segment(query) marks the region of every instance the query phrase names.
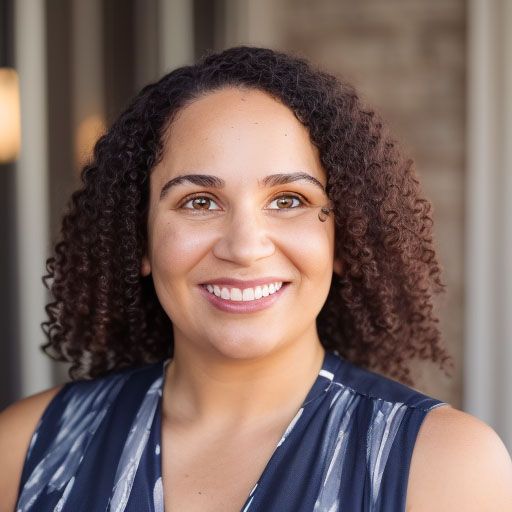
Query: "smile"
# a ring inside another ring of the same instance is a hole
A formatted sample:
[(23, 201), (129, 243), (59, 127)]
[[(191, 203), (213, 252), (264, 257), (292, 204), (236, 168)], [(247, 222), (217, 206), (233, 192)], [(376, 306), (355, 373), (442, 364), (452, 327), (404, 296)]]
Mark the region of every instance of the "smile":
[(276, 282), (258, 286), (241, 289), (236, 287), (221, 287), (217, 285), (213, 285), (209, 284), (205, 286), (208, 292), (225, 300), (236, 301), (242, 301), (244, 302), (257, 300), (275, 293), (282, 287), (283, 282)]
[(259, 286), (241, 289), (236, 287), (222, 286), (209, 284), (198, 286), (201, 292), (212, 306), (222, 311), (232, 313), (249, 313), (259, 311), (268, 308), (277, 302), (291, 283), (283, 282), (274, 282)]

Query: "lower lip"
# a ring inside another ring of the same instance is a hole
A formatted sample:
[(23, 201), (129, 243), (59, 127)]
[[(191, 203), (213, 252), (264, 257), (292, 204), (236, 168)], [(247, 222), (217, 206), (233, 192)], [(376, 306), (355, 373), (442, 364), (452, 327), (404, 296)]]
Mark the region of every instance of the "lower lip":
[(270, 307), (282, 296), (289, 283), (283, 283), (280, 289), (272, 295), (251, 301), (232, 301), (223, 299), (209, 292), (203, 284), (199, 286), (200, 289), (210, 303), (217, 308), (225, 312), (236, 313), (247, 313), (256, 312)]

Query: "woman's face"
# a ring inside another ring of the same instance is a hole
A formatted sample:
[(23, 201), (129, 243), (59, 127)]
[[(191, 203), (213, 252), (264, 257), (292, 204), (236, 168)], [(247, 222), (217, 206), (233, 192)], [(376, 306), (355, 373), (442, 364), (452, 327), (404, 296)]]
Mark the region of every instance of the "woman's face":
[[(162, 161), (153, 169), (150, 180), (150, 203), (148, 221), (148, 252), (142, 263), (142, 275), (151, 273), (160, 303), (172, 321), (175, 344), (230, 358), (245, 359), (263, 356), (303, 336), (317, 339), (315, 320), (327, 297), (332, 277), (334, 257), (334, 221), (331, 214), (325, 222), (320, 222), (318, 212), (329, 200), (322, 189), (326, 184), (326, 176), (321, 166), (317, 149), (311, 144), (307, 130), (287, 107), (261, 91), (226, 88), (201, 97), (181, 110), (167, 133)], [(285, 283), (275, 292), (270, 283)], [(302, 179), (293, 179), (293, 173), (304, 173)]]

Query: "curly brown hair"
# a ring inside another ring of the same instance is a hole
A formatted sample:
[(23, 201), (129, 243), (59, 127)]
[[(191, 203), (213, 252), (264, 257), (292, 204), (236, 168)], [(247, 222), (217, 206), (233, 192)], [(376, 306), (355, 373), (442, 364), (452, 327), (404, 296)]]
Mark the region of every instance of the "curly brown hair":
[(382, 124), (374, 112), (364, 108), (353, 87), (322, 71), (315, 69), (304, 58), (263, 48), (240, 46), (204, 56), (197, 64), (176, 69), (153, 84), (146, 86), (95, 145), (92, 161), (81, 170), (82, 187), (72, 194), (54, 255), (48, 259), (43, 281), (55, 299), (45, 307), (49, 320), (41, 324), (48, 340), (41, 348), (54, 359), (70, 362), (70, 378), (93, 378), (126, 367), (158, 361), (173, 355), (173, 325), (157, 299), (151, 276), (141, 277), (141, 257), (145, 254), (150, 172), (162, 156), (162, 136), (179, 110), (203, 94), (228, 86), (259, 89), (282, 101), (308, 129), (328, 177), (327, 193), (333, 203), (335, 219), (335, 250), (345, 269), (341, 277), (334, 274), (328, 297), (316, 321), (320, 339), (326, 349), (333, 350), (358, 365), (381, 371), (410, 384), (409, 362), (412, 358), (429, 359), (443, 366), (449, 358), (443, 346), (432, 301), (433, 295), (444, 289), (433, 245), (431, 203), (422, 197), (411, 160), (402, 158), (395, 142), (384, 133)]

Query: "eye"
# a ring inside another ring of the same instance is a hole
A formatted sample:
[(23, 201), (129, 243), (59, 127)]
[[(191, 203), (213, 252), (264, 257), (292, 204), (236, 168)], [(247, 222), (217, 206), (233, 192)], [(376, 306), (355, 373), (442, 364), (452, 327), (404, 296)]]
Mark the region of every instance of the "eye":
[[(210, 208), (212, 203), (216, 205), (216, 203), (211, 197), (203, 195), (198, 195), (186, 198), (185, 198), (184, 202), (179, 207), (187, 210), (206, 211), (217, 210), (221, 208)], [(185, 206), (190, 203), (191, 207)]]
[(269, 208), (276, 210), (288, 210), (298, 208), (305, 206), (305, 200), (301, 196), (289, 194), (283, 194), (272, 201), (270, 204), (276, 203), (277, 208)]
[[(204, 212), (222, 210), (214, 199), (206, 195), (187, 196), (177, 208), (197, 212)], [(277, 211), (288, 211), (306, 206), (307, 202), (302, 196), (294, 194), (283, 194), (271, 201), (269, 209)], [(212, 207), (213, 204), (217, 207)]]

